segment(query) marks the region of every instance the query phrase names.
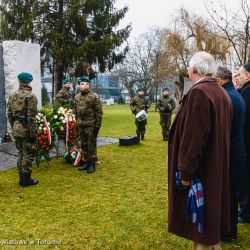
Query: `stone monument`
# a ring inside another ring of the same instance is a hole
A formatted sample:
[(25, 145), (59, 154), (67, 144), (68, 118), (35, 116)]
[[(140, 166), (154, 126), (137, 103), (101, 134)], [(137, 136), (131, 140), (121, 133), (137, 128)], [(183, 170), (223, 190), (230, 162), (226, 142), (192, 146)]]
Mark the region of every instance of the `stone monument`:
[(38, 100), (38, 108), (42, 107), (41, 106), (41, 75), (40, 52), (40, 45), (36, 44), (13, 40), (14, 41), (4, 41), (0, 47), (0, 118), (0, 138), (3, 138), (7, 131), (6, 106), (9, 97), (14, 91), (18, 89), (18, 82), (17, 75), (22, 72), (27, 72), (33, 75), (32, 92), (37, 96)]
[(33, 75), (33, 80), (32, 85), (33, 93), (38, 97), (38, 104), (41, 108), (41, 76), (40, 53), (40, 45), (36, 44), (19, 41), (13, 40), (15, 41), (3, 41), (3, 54), (4, 66), (5, 86), (5, 90), (6, 102), (8, 99), (9, 95), (18, 89), (18, 84), (17, 75), (22, 72), (27, 72)]
[(6, 133), (7, 126), (6, 109), (5, 92), (5, 82), (3, 64), (3, 48), (1, 44), (0, 45), (0, 138), (4, 138), (4, 137)]

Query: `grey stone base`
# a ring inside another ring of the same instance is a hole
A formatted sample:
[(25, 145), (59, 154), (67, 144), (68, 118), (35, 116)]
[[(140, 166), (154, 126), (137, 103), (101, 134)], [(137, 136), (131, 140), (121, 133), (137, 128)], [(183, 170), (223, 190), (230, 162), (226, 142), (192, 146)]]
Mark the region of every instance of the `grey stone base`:
[[(0, 172), (1, 170), (5, 170), (16, 167), (18, 152), (13, 142), (8, 142), (10, 143), (4, 143), (0, 144)], [(59, 156), (63, 156), (65, 153), (65, 146), (63, 141), (59, 141), (58, 153), (55, 147), (50, 152), (51, 159)], [(97, 144), (98, 148), (99, 147), (119, 142), (119, 140), (115, 138), (98, 137)]]

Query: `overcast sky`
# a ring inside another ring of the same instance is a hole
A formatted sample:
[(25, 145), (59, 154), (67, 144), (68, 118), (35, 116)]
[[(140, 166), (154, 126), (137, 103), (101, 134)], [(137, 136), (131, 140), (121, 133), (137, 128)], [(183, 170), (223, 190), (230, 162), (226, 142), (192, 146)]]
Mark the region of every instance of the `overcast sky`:
[[(191, 12), (205, 16), (207, 13), (203, 4), (203, 0), (145, 0), (117, 0), (116, 5), (119, 8), (123, 8), (126, 4), (129, 8), (129, 10), (125, 17), (122, 21), (120, 26), (123, 27), (130, 23), (131, 23), (133, 29), (130, 36), (130, 41), (134, 40), (135, 37), (142, 33), (146, 32), (149, 27), (156, 26), (167, 26), (170, 21), (172, 16), (176, 13), (177, 10), (183, 7)], [(228, 7), (233, 8), (239, 8), (239, 0), (224, 0)]]

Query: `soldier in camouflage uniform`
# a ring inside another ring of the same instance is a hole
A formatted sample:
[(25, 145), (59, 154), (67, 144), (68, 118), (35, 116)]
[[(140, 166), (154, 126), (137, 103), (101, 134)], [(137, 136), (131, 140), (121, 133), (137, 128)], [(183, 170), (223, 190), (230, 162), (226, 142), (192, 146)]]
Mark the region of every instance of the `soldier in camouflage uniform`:
[(169, 90), (168, 88), (164, 88), (163, 91), (163, 95), (157, 101), (157, 108), (159, 109), (160, 119), (160, 124), (162, 128), (163, 141), (167, 141), (168, 140), (168, 136), (171, 124), (171, 120), (172, 112), (175, 108), (175, 100), (171, 97), (169, 95)]
[[(133, 98), (132, 99), (130, 103), (130, 108), (133, 114), (135, 115), (142, 110), (144, 110), (147, 112), (148, 109), (150, 108), (151, 104), (148, 99), (144, 96), (144, 92), (143, 89), (139, 88), (137, 91), (138, 94)], [(147, 119), (144, 120), (140, 122), (135, 119), (136, 129), (136, 133), (138, 138), (142, 140), (144, 140), (144, 137), (146, 129)]]
[(90, 86), (90, 82), (88, 78), (83, 76), (81, 77), (79, 83), (80, 87), (80, 92), (75, 97), (75, 104), (77, 121), (78, 131), (80, 136), (81, 146), (83, 153), (82, 165), (77, 170), (87, 170), (87, 173), (91, 173), (95, 171), (96, 167), (96, 161), (98, 160), (97, 155), (97, 137), (99, 130), (101, 126), (102, 116), (103, 115), (102, 106), (99, 96), (95, 93), (91, 91)]
[(37, 136), (36, 120), (37, 108), (37, 99), (35, 95), (31, 93), (32, 89), (30, 83), (33, 79), (32, 75), (28, 73), (23, 72), (18, 75), (19, 85), (19, 89), (12, 94), (9, 98), (8, 105), (8, 109), (7, 113), (10, 125), (12, 129), (13, 135), (15, 139), (16, 146), (18, 150), (18, 159), (17, 166), (19, 174), (19, 185), (23, 187), (37, 184), (38, 180), (31, 178), (32, 165), (33, 155), (33, 146), (36, 140)]
[(65, 79), (62, 81), (63, 87), (57, 94), (56, 97), (56, 102), (65, 107), (72, 108), (74, 103), (74, 95), (73, 91), (70, 90), (71, 84), (69, 80), (67, 79)]

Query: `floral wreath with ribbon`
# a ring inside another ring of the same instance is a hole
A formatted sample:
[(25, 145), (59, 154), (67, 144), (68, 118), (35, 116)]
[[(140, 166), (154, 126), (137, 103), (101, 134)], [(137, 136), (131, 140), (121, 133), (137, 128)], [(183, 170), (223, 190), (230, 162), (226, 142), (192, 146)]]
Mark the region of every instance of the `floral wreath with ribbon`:
[(38, 135), (36, 143), (36, 152), (35, 156), (36, 164), (39, 166), (43, 156), (47, 161), (50, 161), (51, 159), (49, 155), (49, 152), (50, 150), (53, 146), (53, 140), (54, 140), (51, 132), (52, 128), (50, 128), (50, 124), (51, 123), (47, 122), (46, 116), (39, 112), (36, 116), (36, 120)]
[(57, 112), (54, 116), (53, 118), (53, 122), (55, 125), (59, 138), (63, 139), (65, 141), (66, 151), (64, 157), (66, 161), (69, 161), (73, 163), (73, 165), (78, 166), (80, 162), (82, 153), (80, 149), (76, 149), (77, 137), (76, 119), (72, 109), (68, 109), (61, 107), (60, 107)]

